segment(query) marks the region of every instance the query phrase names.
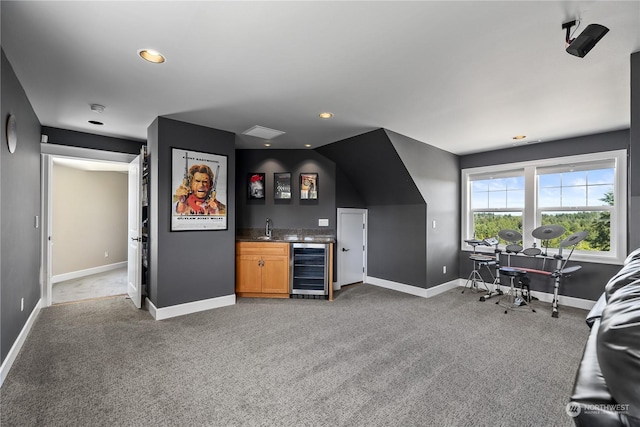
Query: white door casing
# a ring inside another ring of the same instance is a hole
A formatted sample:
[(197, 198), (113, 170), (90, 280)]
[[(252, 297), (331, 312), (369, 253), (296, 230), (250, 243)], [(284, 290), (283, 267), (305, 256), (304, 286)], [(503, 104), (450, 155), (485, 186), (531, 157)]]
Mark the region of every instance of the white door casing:
[(127, 291), (132, 301), (137, 308), (141, 308), (142, 304), (141, 274), (142, 252), (141, 221), (142, 209), (141, 205), (142, 169), (142, 163), (143, 159), (142, 155), (138, 155), (129, 165), (128, 182), (128, 279)]
[(336, 247), (338, 276), (337, 278), (338, 290), (341, 286), (353, 283), (363, 282), (366, 275), (366, 250), (367, 228), (367, 209), (341, 208), (337, 208), (337, 243)]
[(68, 158), (82, 160), (91, 160), (128, 164), (135, 157), (131, 154), (90, 149), (55, 144), (41, 143), (41, 150), (42, 196), (42, 218), (41, 247), (42, 257), (40, 266), (42, 279), (42, 295), (45, 306), (50, 306), (52, 302), (52, 271), (53, 267), (52, 258), (54, 242), (52, 234), (53, 226), (53, 167), (54, 160), (58, 158)]

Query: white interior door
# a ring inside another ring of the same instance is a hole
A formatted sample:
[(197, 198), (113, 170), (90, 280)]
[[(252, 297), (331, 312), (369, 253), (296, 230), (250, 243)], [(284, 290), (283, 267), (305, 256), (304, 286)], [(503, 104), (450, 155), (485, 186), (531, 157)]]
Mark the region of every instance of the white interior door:
[(139, 154), (134, 160), (129, 163), (128, 184), (128, 280), (128, 293), (132, 301), (137, 308), (141, 308), (142, 302), (141, 277), (142, 248), (141, 241), (141, 213), (142, 209), (141, 204), (141, 190), (142, 184), (141, 177), (143, 157)]
[(364, 209), (339, 208), (337, 211), (337, 248), (336, 246), (338, 275), (337, 280), (339, 287), (352, 283), (363, 282), (366, 274), (366, 246), (367, 224), (367, 211)]
[(41, 269), (42, 291), (42, 298), (45, 306), (51, 306), (52, 302), (52, 245), (53, 245), (51, 233), (52, 233), (52, 172), (53, 164), (51, 156), (47, 154), (41, 154), (41, 200), (42, 212), (41, 245)]

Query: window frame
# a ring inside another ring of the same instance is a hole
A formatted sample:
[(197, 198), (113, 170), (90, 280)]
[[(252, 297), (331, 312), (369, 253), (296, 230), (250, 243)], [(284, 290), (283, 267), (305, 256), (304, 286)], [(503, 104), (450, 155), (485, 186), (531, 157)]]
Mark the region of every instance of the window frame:
[[(622, 264), (626, 257), (627, 235), (627, 149), (550, 158), (523, 162), (501, 164), (463, 169), (461, 171), (461, 236), (460, 247), (464, 252), (474, 249), (465, 241), (473, 237), (473, 215), (475, 211), (471, 209), (471, 186), (473, 181), (480, 177), (492, 175), (503, 177), (505, 173), (523, 170), (525, 183), (524, 194), (525, 204), (522, 215), (522, 247), (531, 248), (535, 240), (532, 235), (533, 230), (540, 226), (542, 211), (559, 210), (538, 207), (538, 170), (555, 166), (560, 167), (574, 163), (604, 162), (614, 160), (614, 206), (593, 206), (586, 208), (581, 207), (575, 211), (611, 211), (611, 241), (610, 252), (575, 250), (571, 256), (571, 260), (610, 264)], [(493, 252), (493, 248), (486, 246), (477, 246), (476, 252)], [(552, 256), (558, 253), (558, 249), (548, 248), (548, 255)], [(561, 211), (571, 212), (572, 207), (562, 207)], [(505, 249), (505, 242), (500, 242), (500, 248)], [(517, 209), (504, 209), (512, 212)], [(564, 257), (569, 254), (565, 250)]]

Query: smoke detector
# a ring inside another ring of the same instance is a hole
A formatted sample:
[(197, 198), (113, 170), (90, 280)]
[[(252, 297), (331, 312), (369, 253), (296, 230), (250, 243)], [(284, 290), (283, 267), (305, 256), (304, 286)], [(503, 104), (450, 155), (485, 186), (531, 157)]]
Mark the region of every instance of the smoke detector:
[(91, 111), (97, 113), (101, 113), (104, 111), (105, 107), (105, 106), (98, 104), (91, 104), (90, 107)]

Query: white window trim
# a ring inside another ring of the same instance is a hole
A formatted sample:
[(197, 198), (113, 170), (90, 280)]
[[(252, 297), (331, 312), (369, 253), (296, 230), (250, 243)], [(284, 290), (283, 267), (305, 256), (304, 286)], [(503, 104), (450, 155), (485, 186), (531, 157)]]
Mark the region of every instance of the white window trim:
[[(468, 251), (473, 248), (465, 241), (473, 237), (471, 203), (470, 176), (493, 173), (497, 174), (518, 169), (524, 169), (525, 183), (525, 207), (523, 213), (523, 236), (522, 247), (527, 248), (532, 247), (535, 240), (532, 235), (533, 230), (539, 226), (539, 210), (537, 204), (537, 190), (536, 169), (561, 164), (578, 163), (614, 159), (616, 172), (615, 177), (615, 208), (599, 207), (589, 207), (595, 210), (612, 210), (611, 240), (611, 250), (607, 253), (600, 252), (574, 251), (570, 260), (588, 262), (612, 264), (622, 264), (626, 257), (627, 239), (627, 150), (617, 150), (611, 151), (544, 159), (532, 161), (494, 165), (461, 170), (462, 193), (461, 198), (461, 250)], [(493, 252), (493, 248), (479, 246), (475, 249), (479, 252)], [(548, 248), (550, 257), (559, 251)], [(571, 248), (565, 248), (563, 256), (567, 256)]]

